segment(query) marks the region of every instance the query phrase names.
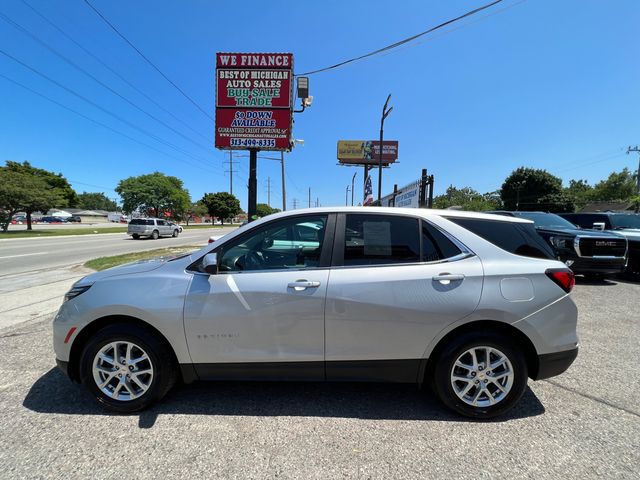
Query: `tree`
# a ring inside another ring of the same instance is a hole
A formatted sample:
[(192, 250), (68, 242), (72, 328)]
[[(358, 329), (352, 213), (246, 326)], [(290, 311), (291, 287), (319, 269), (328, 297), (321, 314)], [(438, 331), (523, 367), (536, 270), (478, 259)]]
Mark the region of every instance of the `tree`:
[(624, 168), (620, 173), (612, 172), (607, 179), (599, 182), (594, 186), (591, 196), (594, 201), (627, 201), (636, 194), (636, 175), (627, 168)]
[(201, 201), (193, 202), (187, 211), (185, 216), (186, 218), (186, 224), (189, 225), (189, 221), (194, 217), (202, 217), (208, 213), (207, 207)]
[(279, 209), (270, 207), (270, 205), (262, 203), (258, 203), (256, 207), (256, 213), (258, 217), (264, 217), (281, 211)]
[(443, 209), (453, 207), (458, 207), (463, 210), (474, 211), (494, 210), (501, 208), (501, 202), (497, 192), (493, 192), (482, 194), (469, 187), (457, 188), (450, 185), (445, 194), (434, 197), (433, 207)]
[(182, 218), (191, 204), (191, 200), (188, 190), (184, 188), (182, 180), (159, 172), (132, 177), (121, 180), (115, 190), (123, 200), (123, 210), (128, 213), (138, 210), (151, 213), (155, 217), (169, 217), (177, 220)]
[(30, 229), (30, 212), (46, 209), (46, 206), (59, 204), (64, 201), (61, 192), (57, 189), (50, 186), (42, 177), (21, 171), (11, 170), (3, 166), (0, 170), (0, 226), (5, 233), (7, 232), (12, 216), (18, 211), (22, 209), (28, 213), (28, 229)]
[(98, 210), (113, 211), (117, 210), (117, 206), (116, 202), (107, 197), (104, 193), (100, 192), (92, 193), (84, 192), (78, 195), (78, 199), (77, 208), (89, 210)]
[(510, 210), (534, 210), (541, 209), (541, 198), (546, 197), (547, 199), (552, 198), (547, 196), (562, 194), (562, 180), (544, 170), (521, 167), (512, 172), (505, 180), (500, 191), (501, 198), (505, 209)]
[(571, 198), (576, 208), (582, 208), (589, 202), (593, 195), (593, 187), (589, 185), (587, 181), (582, 179), (578, 180), (573, 180), (573, 179), (569, 181), (569, 186), (564, 189), (564, 193), (570, 198)]
[(37, 199), (33, 195), (28, 205), (21, 206), (25, 210), (27, 217), (27, 229), (32, 230), (31, 216), (33, 212), (38, 211), (45, 212), (52, 208), (69, 207), (76, 206), (78, 198), (76, 193), (64, 176), (60, 173), (57, 174), (46, 170), (34, 167), (27, 161), (21, 163), (13, 161), (7, 161), (5, 168), (10, 171), (17, 172), (30, 176), (37, 177), (44, 182), (46, 192), (43, 192)]
[(232, 194), (225, 192), (218, 192), (216, 193), (206, 193), (201, 200), (201, 201), (207, 208), (209, 215), (219, 218), (223, 224), (225, 219), (234, 217), (241, 212), (240, 201)]

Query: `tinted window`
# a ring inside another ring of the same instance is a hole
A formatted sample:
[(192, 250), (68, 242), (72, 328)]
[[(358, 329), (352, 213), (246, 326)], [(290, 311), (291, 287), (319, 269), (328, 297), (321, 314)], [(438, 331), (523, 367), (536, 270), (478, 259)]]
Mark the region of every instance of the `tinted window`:
[(622, 214), (618, 215), (612, 215), (609, 217), (614, 228), (623, 229), (640, 229), (640, 215), (634, 214)]
[(508, 252), (518, 255), (537, 258), (555, 258), (554, 253), (548, 245), (537, 233), (532, 224), (525, 224), (469, 218), (448, 218), (452, 221)]
[[(282, 220), (270, 223), (252, 232), (246, 234), (229, 246), (224, 246), (220, 262), (220, 271), (249, 271), (292, 268), (296, 269), (318, 266), (323, 243), (327, 219), (327, 215), (316, 215)], [(299, 233), (302, 229), (305, 233), (304, 238)]]
[(165, 226), (166, 224), (167, 223), (163, 220), (157, 220), (157, 225), (161, 226)]
[(154, 224), (153, 220), (149, 219), (132, 219), (130, 223), (132, 225), (154, 225)]
[(460, 249), (439, 230), (427, 222), (423, 221), (422, 224), (422, 261), (430, 262), (450, 258), (462, 253)]
[(355, 214), (346, 216), (345, 242), (344, 249), (344, 266), (408, 263), (420, 261), (420, 247), (419, 224), (418, 219), (398, 216), (384, 215), (377, 215)]
[(516, 216), (531, 220), (533, 221), (536, 227), (559, 228), (557, 227), (563, 228), (574, 229), (577, 227), (567, 220), (555, 214), (535, 212), (514, 212)]

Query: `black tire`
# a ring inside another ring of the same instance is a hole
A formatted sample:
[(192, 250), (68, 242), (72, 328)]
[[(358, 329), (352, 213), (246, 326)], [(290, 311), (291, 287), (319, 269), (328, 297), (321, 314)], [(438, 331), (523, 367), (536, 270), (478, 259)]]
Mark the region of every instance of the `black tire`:
[[(478, 419), (487, 419), (501, 415), (508, 411), (520, 400), (527, 386), (528, 373), (527, 364), (521, 348), (506, 336), (497, 333), (469, 332), (453, 339), (442, 349), (431, 370), (432, 377), (430, 382), (435, 392), (444, 405), (456, 412), (465, 416)], [(513, 382), (511, 388), (506, 396), (496, 404), (487, 406), (476, 406), (470, 405), (457, 396), (452, 385), (451, 376), (456, 360), (465, 352), (473, 347), (484, 347), (490, 347), (498, 350), (506, 356), (513, 368)]]
[(139, 234), (132, 234), (132, 238), (137, 240), (138, 239), (140, 238)]
[[(109, 410), (120, 413), (130, 413), (142, 410), (159, 400), (167, 393), (176, 382), (178, 377), (178, 370), (171, 347), (151, 331), (136, 325), (117, 323), (108, 326), (98, 331), (86, 344), (80, 359), (80, 372), (81, 382), (102, 406)], [(130, 400), (119, 400), (106, 395), (96, 384), (93, 375), (93, 361), (97, 353), (105, 346), (115, 341), (130, 342), (142, 348), (147, 354), (153, 369), (153, 377), (147, 391), (137, 398)]]
[(177, 229), (176, 228), (173, 232), (172, 237), (178, 237), (179, 233), (179, 230)]
[(159, 232), (156, 230), (155, 229), (152, 233), (151, 237), (153, 240), (157, 240), (159, 237)]

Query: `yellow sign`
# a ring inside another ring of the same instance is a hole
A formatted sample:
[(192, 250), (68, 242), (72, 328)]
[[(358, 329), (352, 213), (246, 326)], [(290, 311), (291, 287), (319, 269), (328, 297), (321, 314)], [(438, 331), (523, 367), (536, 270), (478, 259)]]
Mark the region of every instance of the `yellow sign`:
[(372, 142), (368, 141), (346, 141), (342, 140), (338, 142), (338, 147), (337, 155), (338, 159), (344, 159), (346, 160), (351, 159), (356, 160), (371, 159), (373, 154), (373, 149)]

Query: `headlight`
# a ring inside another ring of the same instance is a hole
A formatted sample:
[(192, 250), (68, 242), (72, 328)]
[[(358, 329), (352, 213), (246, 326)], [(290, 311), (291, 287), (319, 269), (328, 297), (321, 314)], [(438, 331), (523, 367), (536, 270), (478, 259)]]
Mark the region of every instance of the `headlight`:
[(77, 286), (74, 286), (65, 294), (64, 298), (64, 302), (68, 301), (74, 298), (87, 291), (91, 286), (91, 284), (87, 285)]
[(567, 248), (567, 244), (566, 242), (571, 240), (565, 237), (559, 237), (553, 236), (549, 238), (550, 241), (554, 247), (559, 248)]

